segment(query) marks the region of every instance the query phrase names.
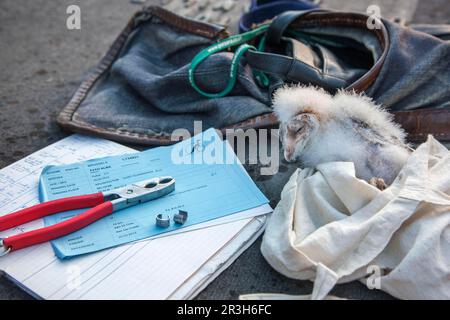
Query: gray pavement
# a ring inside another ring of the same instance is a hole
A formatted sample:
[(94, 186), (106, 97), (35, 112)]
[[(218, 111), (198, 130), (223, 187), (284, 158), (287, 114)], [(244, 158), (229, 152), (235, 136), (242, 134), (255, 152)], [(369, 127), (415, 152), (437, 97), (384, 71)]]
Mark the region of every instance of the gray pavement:
[[(55, 122), (57, 114), (77, 87), (87, 70), (96, 64), (138, 6), (127, 0), (61, 0), (57, 1), (41, 0), (1, 0), (0, 8), (0, 168), (9, 164), (70, 134), (60, 129)], [(313, 288), (311, 282), (291, 280), (280, 275), (267, 264), (259, 252), (260, 239), (199, 295), (199, 299), (236, 299), (239, 294), (257, 292), (276, 292), (296, 294), (309, 294)], [(365, 10), (368, 4), (379, 3), (382, 14), (422, 23), (449, 23), (450, 9), (449, 0), (431, 0), (427, 1), (409, 0), (382, 0), (374, 1), (324, 0), (325, 5), (342, 10)], [(359, 282), (337, 285), (332, 293), (341, 297), (356, 299), (391, 299), (389, 295), (379, 291), (371, 291)], [(67, 30), (65, 26), (66, 9), (69, 4), (78, 4), (81, 8), (82, 23), (80, 31)], [(0, 277), (0, 299), (26, 299), (31, 297), (9, 282), (5, 277)], [(191, 16), (202, 18), (202, 12), (196, 7), (186, 8), (183, 0), (146, 1), (146, 4), (164, 2), (170, 8)], [(261, 188), (275, 204), (279, 196), (279, 188), (269, 188), (269, 182), (257, 176), (255, 168), (247, 167)], [(243, 9), (247, 4), (243, 1), (238, 1), (229, 20), (216, 12), (205, 18), (233, 24), (238, 16), (235, 12)], [(274, 178), (280, 186), (294, 168), (282, 164), (280, 175)]]

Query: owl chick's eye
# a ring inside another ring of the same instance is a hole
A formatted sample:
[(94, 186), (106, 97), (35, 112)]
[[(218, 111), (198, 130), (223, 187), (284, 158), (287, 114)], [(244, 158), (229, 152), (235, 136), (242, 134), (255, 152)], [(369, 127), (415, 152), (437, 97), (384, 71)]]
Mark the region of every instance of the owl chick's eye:
[(296, 134), (301, 133), (303, 130), (304, 132), (305, 126), (302, 126), (298, 128), (296, 132)]
[(295, 123), (289, 128), (291, 133), (297, 135), (303, 132), (304, 131), (306, 126), (305, 127), (304, 123)]

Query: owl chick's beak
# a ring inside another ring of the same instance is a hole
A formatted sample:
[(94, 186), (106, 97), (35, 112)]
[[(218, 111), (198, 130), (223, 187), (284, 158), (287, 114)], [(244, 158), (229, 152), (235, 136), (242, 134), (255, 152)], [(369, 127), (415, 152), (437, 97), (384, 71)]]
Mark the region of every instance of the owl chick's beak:
[(296, 159), (295, 158), (294, 153), (295, 149), (291, 146), (285, 146), (284, 151), (284, 157), (286, 161), (291, 162), (295, 162)]

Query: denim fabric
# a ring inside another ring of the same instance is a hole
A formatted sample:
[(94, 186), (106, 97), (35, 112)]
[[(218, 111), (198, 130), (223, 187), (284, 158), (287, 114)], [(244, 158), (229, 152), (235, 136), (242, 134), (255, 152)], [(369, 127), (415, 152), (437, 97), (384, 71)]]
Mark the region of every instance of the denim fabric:
[[(402, 27), (392, 22), (384, 20), (391, 42), (391, 46), (381, 71), (373, 85), (365, 93), (374, 98), (377, 102), (389, 107), (392, 111), (417, 109), (422, 108), (450, 108), (450, 42), (410, 28)], [(423, 26), (423, 29), (438, 34), (438, 28), (429, 27), (428, 29)], [(439, 34), (444, 39), (449, 35), (444, 32), (446, 28), (442, 27), (443, 33)]]
[[(382, 20), (388, 32), (390, 45), (380, 73), (365, 93), (376, 101), (393, 111), (408, 110), (423, 108), (446, 108), (450, 106), (450, 41), (446, 40), (449, 35), (449, 26), (420, 26), (420, 29), (439, 36), (439, 38), (395, 23), (388, 20)], [(333, 51), (338, 58), (348, 60), (347, 67), (342, 69), (345, 73), (351, 74), (350, 70), (359, 71), (365, 68), (367, 72), (374, 62), (381, 58), (383, 51), (375, 34), (360, 26), (349, 27), (324, 25), (312, 27), (298, 27), (306, 39), (313, 38), (317, 40), (310, 41), (310, 45), (316, 52), (321, 48)], [(324, 73), (339, 75), (338, 71), (331, 70), (333, 65), (343, 65), (336, 57), (324, 54), (322, 49), (320, 64)]]
[[(188, 67), (193, 57), (202, 49), (212, 44), (215, 40), (182, 30), (152, 15), (148, 20), (141, 23), (128, 37), (117, 58), (95, 83), (73, 113), (71, 120), (82, 124), (87, 132), (93, 127), (116, 132), (122, 131), (155, 136), (168, 135), (175, 129), (186, 128), (192, 132), (194, 119), (203, 121), (203, 127), (223, 128), (272, 111), (270, 105), (270, 90), (261, 89), (254, 81), (251, 69), (242, 58), (237, 83), (230, 95), (216, 99), (205, 98), (192, 89), (188, 80)], [(450, 43), (433, 36), (384, 20), (389, 36), (390, 44), (385, 61), (379, 74), (368, 88), (365, 93), (394, 111), (422, 108), (446, 108), (450, 106)], [(336, 52), (360, 68), (367, 68), (382, 55), (382, 48), (373, 33), (361, 26), (347, 27), (317, 24), (317, 27), (303, 28), (302, 32), (313, 34), (324, 39), (321, 45), (333, 44), (333, 37), (342, 37), (349, 46), (347, 49), (337, 48)], [(219, 92), (226, 86), (232, 53), (224, 52), (213, 55), (203, 62), (196, 71), (197, 84), (207, 92)], [(362, 52), (366, 55), (362, 62), (357, 62)]]
[[(118, 58), (107, 73), (98, 80), (76, 112), (76, 117), (97, 127), (122, 129), (145, 133), (169, 133), (178, 128), (186, 128), (193, 132), (193, 120), (203, 120), (203, 128), (213, 127), (222, 128), (270, 111), (268, 94), (260, 91), (254, 81), (249, 67), (240, 66), (237, 84), (229, 96), (219, 99), (209, 99), (201, 96), (193, 90), (188, 81), (188, 68), (191, 60), (200, 50), (213, 43), (210, 39), (182, 31), (167, 24), (154, 17), (142, 24), (130, 35)], [(197, 83), (206, 91), (217, 92), (226, 86), (232, 53), (219, 53), (202, 63), (196, 71)]]

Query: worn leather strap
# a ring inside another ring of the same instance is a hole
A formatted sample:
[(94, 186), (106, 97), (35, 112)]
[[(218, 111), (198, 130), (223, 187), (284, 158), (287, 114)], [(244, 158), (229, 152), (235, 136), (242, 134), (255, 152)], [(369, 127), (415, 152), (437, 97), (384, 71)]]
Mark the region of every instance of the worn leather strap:
[[(247, 54), (247, 61), (252, 68), (267, 73), (278, 76), (289, 82), (290, 81), (294, 82), (309, 83), (323, 88), (329, 91), (334, 91), (339, 88), (359, 89), (359, 85), (352, 87), (353, 82), (348, 79), (338, 77), (338, 76), (326, 73), (316, 67), (306, 63), (297, 57), (265, 52), (259, 52), (250, 50)], [(313, 9), (302, 11), (288, 11), (281, 14), (272, 21), (266, 33), (266, 42), (269, 47), (279, 47), (283, 39), (283, 35), (291, 24), (304, 18), (309, 17), (311, 13), (331, 13), (327, 10)], [(373, 74), (372, 70), (362, 77), (361, 81), (366, 83), (367, 74)], [(377, 65), (382, 62), (378, 60)]]
[(252, 68), (271, 74), (279, 76), (287, 80), (305, 83), (310, 83), (322, 87), (327, 90), (333, 91), (337, 88), (342, 88), (348, 86), (345, 80), (332, 75), (323, 73), (322, 71), (299, 60), (292, 57), (276, 54), (249, 50), (246, 57), (249, 64)]
[(312, 12), (327, 12), (326, 10), (314, 9), (309, 10), (299, 11), (287, 11), (283, 13), (278, 16), (272, 21), (268, 30), (266, 34), (266, 43), (271, 46), (275, 46), (280, 45), (283, 35), (287, 28), (296, 20)]
[[(125, 130), (121, 129), (105, 128), (81, 121), (80, 117), (74, 116), (83, 100), (99, 79), (114, 61), (131, 33), (136, 27), (135, 18), (133, 18), (112, 45), (107, 54), (83, 82), (77, 90), (71, 100), (65, 107), (58, 117), (58, 123), (65, 128), (77, 132), (87, 134), (93, 134), (110, 139), (127, 143), (136, 143), (148, 145), (165, 145), (172, 144), (171, 136), (162, 133), (154, 134), (147, 134), (129, 129)], [(423, 141), (429, 133), (441, 140), (450, 141), (450, 118), (449, 111), (441, 109), (425, 109), (421, 110), (394, 112), (396, 121), (400, 123), (409, 134), (408, 139), (415, 141)], [(318, 13), (317, 17), (313, 14), (307, 15), (300, 21), (294, 22), (298, 27), (315, 25), (322, 26), (334, 25), (339, 26), (349, 26), (365, 28), (366, 20), (360, 13), (341, 13), (331, 12), (323, 15)], [(222, 29), (207, 27), (205, 23), (195, 22), (172, 14), (161, 8), (151, 7), (144, 10), (179, 28), (209, 37), (222, 39), (226, 37), (226, 32)], [(361, 93), (368, 89), (376, 79), (381, 69), (390, 46), (388, 33), (383, 23), (380, 29), (371, 30), (379, 39), (383, 54), (371, 69), (362, 77), (347, 88)], [(253, 117), (222, 129), (224, 133), (227, 128), (243, 129), (256, 128), (278, 127), (278, 121), (274, 113), (268, 113)], [(136, 15), (141, 15), (142, 11)]]
[[(309, 65), (298, 59), (292, 57), (270, 53), (265, 53), (249, 51), (247, 54), (249, 64), (252, 68), (279, 76), (288, 81), (310, 83), (324, 88), (329, 91), (334, 91), (338, 88), (344, 88), (359, 92), (363, 92), (369, 88), (376, 78), (383, 64), (390, 46), (388, 33), (383, 23), (380, 28), (371, 31), (378, 38), (382, 52), (380, 57), (374, 64), (371, 69), (357, 80), (351, 83), (349, 79), (340, 78), (323, 72), (317, 68)], [(344, 20), (339, 13), (323, 10), (311, 10), (298, 12), (294, 11), (284, 13), (275, 19), (271, 24), (265, 36), (270, 37), (272, 42), (276, 42), (281, 41), (283, 33), (287, 27), (291, 25), (301, 29), (302, 26), (321, 25), (341, 26), (344, 27), (348, 26), (364, 28), (367, 18), (365, 15), (356, 13), (348, 13)]]
[[(395, 121), (400, 124), (403, 129), (408, 133), (407, 140), (413, 142), (422, 142), (426, 140), (428, 135), (431, 134), (437, 139), (441, 141), (450, 142), (450, 109), (419, 109), (417, 110), (393, 112)], [(223, 133), (228, 129), (235, 129), (240, 128), (244, 130), (251, 128), (257, 128), (278, 127), (278, 119), (274, 113), (268, 113), (247, 120), (241, 123), (224, 128)]]
[(408, 140), (413, 141), (426, 141), (427, 135), (432, 134), (437, 139), (443, 141), (450, 141), (450, 109), (440, 109), (429, 108), (425, 109), (420, 109), (408, 111), (399, 111), (394, 113), (395, 122), (399, 122), (408, 134)]

